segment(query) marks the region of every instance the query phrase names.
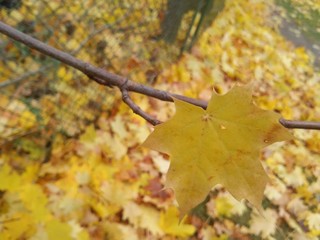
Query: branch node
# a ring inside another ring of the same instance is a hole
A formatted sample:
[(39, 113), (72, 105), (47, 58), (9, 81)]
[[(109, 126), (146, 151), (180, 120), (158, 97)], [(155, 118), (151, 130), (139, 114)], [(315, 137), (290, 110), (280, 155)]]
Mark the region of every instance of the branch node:
[(125, 90), (126, 91), (127, 91), (127, 87), (129, 80), (127, 77), (124, 82), (125, 83), (122, 83), (119, 87), (122, 92)]
[(130, 97), (127, 90), (125, 89), (121, 89), (122, 95), (122, 100), (126, 103), (129, 98), (130, 100)]
[(131, 108), (134, 113), (140, 116), (150, 123), (155, 126), (156, 125), (160, 124), (161, 122), (145, 112), (137, 105), (136, 105), (130, 97), (128, 93), (128, 91), (125, 86), (127, 84), (128, 80), (127, 79), (125, 83), (121, 85), (120, 89), (122, 93), (122, 100)]

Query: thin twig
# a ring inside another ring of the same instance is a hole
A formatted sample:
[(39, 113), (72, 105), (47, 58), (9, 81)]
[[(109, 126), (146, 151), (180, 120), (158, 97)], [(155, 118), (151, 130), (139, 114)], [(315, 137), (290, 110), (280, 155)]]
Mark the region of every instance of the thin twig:
[(122, 21), (126, 20), (127, 16), (129, 15), (130, 11), (127, 12), (127, 13), (120, 18), (115, 21), (114, 23), (110, 24), (106, 24), (100, 28), (95, 30), (88, 35), (79, 45), (79, 47), (73, 52), (76, 53), (71, 55), (75, 55), (85, 45), (96, 35), (108, 29), (113, 29), (111, 28), (115, 25), (119, 25)]
[(10, 79), (6, 81), (0, 83), (0, 88), (3, 88), (13, 84), (16, 84), (27, 79), (29, 77), (39, 73), (43, 72), (49, 68), (49, 66), (44, 66), (34, 71), (31, 71), (19, 76), (20, 77), (13, 78), (15, 79)]
[(4, 219), (0, 221), (0, 224), (9, 223), (7, 222), (17, 221), (21, 219), (19, 218), (11, 218), (9, 219)]
[(160, 124), (161, 122), (155, 118), (145, 112), (136, 104), (134, 102), (131, 98), (127, 90), (129, 79), (125, 79), (127, 80), (120, 86), (120, 88), (122, 95), (122, 100), (132, 109), (134, 113), (140, 116), (146, 120), (154, 126)]
[[(82, 72), (90, 78), (100, 84), (108, 86), (115, 86), (119, 88), (124, 96), (123, 99), (132, 110), (150, 122), (156, 124), (159, 122), (152, 120), (149, 115), (145, 113), (135, 104), (129, 96), (127, 92), (135, 92), (164, 101), (172, 102), (174, 98), (187, 102), (205, 109), (207, 106), (207, 102), (168, 92), (160, 90), (129, 80), (122, 76), (108, 72), (106, 70), (94, 66), (89, 63), (82, 61), (67, 53), (52, 47), (15, 29), (0, 21), (0, 32), (9, 37), (28, 46), (29, 47), (68, 65)], [(313, 129), (320, 130), (320, 122), (314, 122), (296, 121), (281, 119), (279, 121), (285, 128), (294, 128)], [(126, 88), (123, 88), (124, 84)]]
[(298, 121), (288, 120), (281, 118), (279, 121), (284, 127), (289, 128), (303, 129), (307, 129), (320, 130), (320, 122), (302, 121)]
[(159, 124), (162, 122), (158, 120), (142, 110), (138, 105), (134, 103), (134, 102), (130, 97), (127, 90), (125, 89), (123, 89), (121, 90), (122, 94), (122, 98), (123, 102), (124, 102), (132, 109), (134, 113), (140, 116), (150, 123), (154, 126)]

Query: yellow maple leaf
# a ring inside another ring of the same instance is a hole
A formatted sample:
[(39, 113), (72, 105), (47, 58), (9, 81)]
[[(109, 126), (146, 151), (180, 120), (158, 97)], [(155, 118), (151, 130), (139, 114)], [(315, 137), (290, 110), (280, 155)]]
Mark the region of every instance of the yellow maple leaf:
[(171, 162), (167, 177), (166, 186), (174, 190), (182, 215), (204, 200), (211, 188), (218, 184), (222, 184), (237, 200), (246, 199), (259, 209), (268, 178), (258, 158), (260, 149), (274, 142), (286, 140), (291, 138), (289, 132), (278, 122), (280, 115), (276, 113), (260, 109), (252, 103), (252, 89), (251, 84), (243, 87), (235, 87), (225, 95), (213, 94), (206, 110), (182, 101), (175, 99), (176, 113), (170, 120), (157, 126), (144, 143), (146, 147), (171, 155)]
[(52, 219), (51, 221), (46, 222), (46, 229), (48, 236), (48, 240), (52, 240), (61, 239), (70, 240), (74, 239), (71, 236), (71, 227), (66, 223), (61, 222), (56, 219)]
[(85, 133), (83, 133), (80, 137), (80, 141), (82, 142), (86, 142), (91, 143), (95, 141), (96, 137), (96, 131), (93, 125), (92, 124), (90, 125), (86, 128)]
[(307, 217), (306, 222), (308, 226), (311, 231), (311, 234), (314, 236), (320, 236), (320, 214), (318, 213), (309, 213)]
[(47, 209), (47, 205), (48, 201), (46, 196), (40, 187), (36, 184), (25, 184), (24, 183), (23, 188), (20, 192), (20, 197), (24, 204), (26, 208), (32, 212), (32, 215), (34, 219), (38, 221), (42, 221), (47, 219), (51, 217), (51, 212)]
[(135, 228), (141, 228), (146, 229), (151, 232), (151, 233), (156, 235), (156, 234), (160, 235), (162, 234), (162, 230), (159, 225), (158, 221), (160, 213), (154, 208), (148, 206), (140, 205), (137, 204), (133, 202), (129, 202), (124, 205), (123, 210), (123, 218), (128, 220)]
[(13, 170), (12, 170), (10, 166), (6, 164), (4, 164), (4, 165), (0, 167), (0, 190), (3, 190), (16, 191), (20, 188), (21, 184), (21, 180), (18, 174)]
[(276, 228), (277, 220), (277, 215), (275, 211), (270, 209), (267, 209), (262, 212), (263, 215), (257, 214), (253, 214), (251, 221), (249, 232), (257, 235), (261, 234), (264, 240), (265, 239), (270, 235), (274, 233), (277, 227)]
[(124, 240), (122, 239), (138, 240), (139, 238), (137, 232), (133, 227), (126, 225), (118, 223), (108, 222), (106, 221), (104, 224), (104, 228), (106, 233), (107, 239), (112, 240)]
[(0, 239), (24, 239), (22, 238), (29, 239), (34, 234), (35, 230), (34, 220), (30, 214), (22, 213), (23, 212), (12, 215), (12, 217), (1, 223), (1, 228)]
[(178, 209), (174, 207), (170, 207), (168, 210), (160, 215), (160, 220), (159, 224), (161, 228), (165, 233), (179, 237), (187, 237), (193, 235), (193, 234), (196, 230), (196, 228), (192, 225), (182, 223), (179, 223), (179, 216)]
[(32, 127), (36, 126), (37, 120), (35, 115), (29, 111), (25, 111), (27, 110), (23, 111), (21, 115), (20, 114), (19, 123), (23, 128), (28, 129), (32, 128)]

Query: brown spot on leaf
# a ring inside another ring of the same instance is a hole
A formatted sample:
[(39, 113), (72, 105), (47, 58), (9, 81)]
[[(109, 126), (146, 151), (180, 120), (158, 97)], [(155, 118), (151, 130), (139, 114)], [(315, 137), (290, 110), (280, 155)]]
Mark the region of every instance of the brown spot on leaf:
[(274, 123), (270, 129), (266, 134), (263, 141), (266, 143), (270, 143), (275, 142), (273, 141), (277, 138), (277, 134), (276, 133), (281, 130), (282, 126), (280, 124), (276, 123)]
[(211, 181), (213, 178), (213, 176), (210, 176), (206, 179), (209, 181)]

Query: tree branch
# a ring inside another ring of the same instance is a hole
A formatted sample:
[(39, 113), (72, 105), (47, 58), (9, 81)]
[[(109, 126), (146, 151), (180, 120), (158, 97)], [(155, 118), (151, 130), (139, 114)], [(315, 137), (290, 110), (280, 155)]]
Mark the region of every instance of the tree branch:
[(279, 121), (284, 127), (289, 128), (306, 129), (320, 130), (320, 122), (302, 121), (298, 121), (288, 120), (281, 118)]
[(127, 89), (129, 80), (127, 78), (124, 84), (120, 86), (120, 88), (122, 95), (122, 100), (132, 109), (134, 113), (139, 115), (143, 118), (149, 122), (153, 125), (157, 125), (161, 123), (161, 122), (145, 112), (136, 104), (134, 103), (129, 94)]
[[(90, 78), (100, 84), (108, 86), (115, 86), (119, 88), (122, 93), (123, 100), (134, 112), (142, 117), (152, 124), (155, 125), (159, 124), (160, 122), (141, 110), (132, 100), (127, 92), (134, 92), (155, 98), (164, 101), (173, 102), (173, 97), (178, 99), (203, 108), (207, 108), (207, 102), (202, 100), (195, 99), (165, 91), (160, 90), (138, 83), (132, 81), (122, 76), (108, 72), (106, 70), (94, 66), (89, 63), (82, 61), (67, 53), (50, 46), (12, 27), (0, 21), (0, 33), (1, 33), (15, 40), (24, 44), (33, 49), (38, 51), (43, 54), (51, 57), (82, 72)], [(284, 127), (289, 128), (318, 129), (320, 129), (320, 122), (306, 122), (281, 119), (279, 121)]]
[(160, 124), (161, 122), (145, 112), (136, 104), (133, 102), (129, 95), (127, 90), (125, 89), (121, 89), (122, 94), (122, 98), (123, 102), (124, 102), (132, 109), (135, 114), (137, 114), (146, 120), (150, 123), (155, 126), (156, 125)]
[[(0, 21), (0, 32), (9, 37), (28, 46), (29, 47), (38, 51), (45, 55), (49, 56), (74, 68), (84, 73), (90, 78), (99, 79), (99, 83), (105, 85), (117, 86), (119, 88), (127, 80), (125, 77), (105, 71), (105, 70), (94, 66), (86, 62), (80, 60), (67, 53), (54, 48), (30, 36), (19, 31)], [(127, 90), (145, 95), (156, 98), (160, 100), (173, 102), (172, 97), (182, 100), (201, 107), (205, 107), (206, 103), (203, 101), (194, 99), (160, 90), (138, 83), (129, 80), (127, 84)]]

